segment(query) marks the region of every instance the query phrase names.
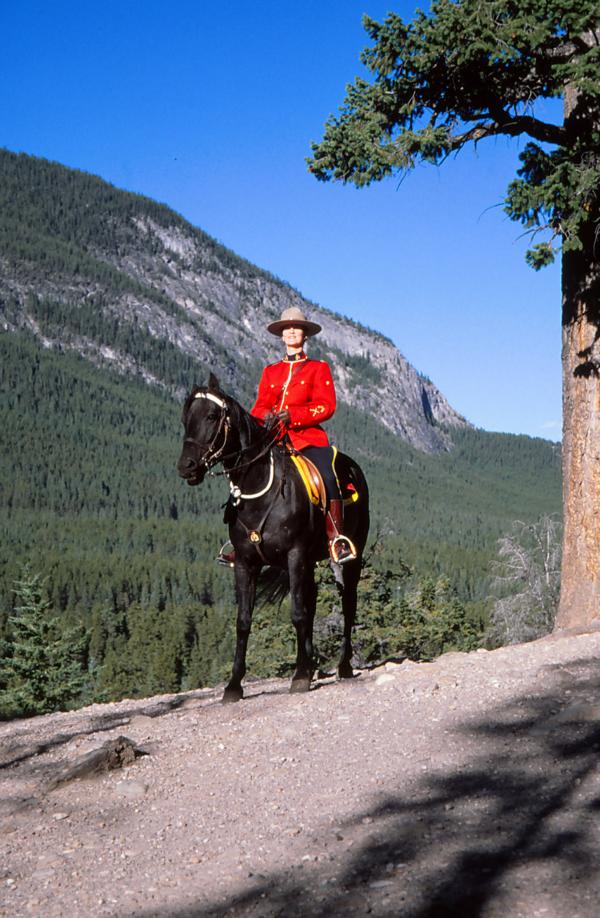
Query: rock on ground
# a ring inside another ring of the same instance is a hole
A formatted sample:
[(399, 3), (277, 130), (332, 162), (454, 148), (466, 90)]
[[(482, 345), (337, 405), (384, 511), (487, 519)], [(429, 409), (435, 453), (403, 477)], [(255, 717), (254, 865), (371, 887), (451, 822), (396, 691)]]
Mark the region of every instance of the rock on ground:
[[(600, 779), (597, 766), (600, 749), (600, 633), (565, 636), (490, 652), (447, 654), (432, 664), (388, 664), (344, 683), (318, 682), (308, 695), (288, 695), (285, 680), (249, 684), (244, 702), (222, 707), (218, 691), (206, 690), (139, 701), (126, 701), (0, 725), (0, 913), (4, 916), (268, 916), (371, 915), (557, 918), (597, 915), (600, 884)], [(117, 769), (71, 780), (49, 791), (55, 778), (119, 735), (148, 753)]]

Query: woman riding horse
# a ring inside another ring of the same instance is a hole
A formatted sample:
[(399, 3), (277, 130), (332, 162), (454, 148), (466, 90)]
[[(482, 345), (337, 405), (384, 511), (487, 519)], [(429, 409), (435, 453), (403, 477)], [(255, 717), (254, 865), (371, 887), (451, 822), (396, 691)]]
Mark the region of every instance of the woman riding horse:
[[(320, 507), (308, 497), (302, 474), (296, 474), (294, 460), (285, 445), (276, 442), (285, 430), (299, 437), (309, 431), (323, 443), (324, 433), (313, 419), (331, 415), (335, 406), (331, 377), (326, 364), (301, 358), (280, 362), (284, 372), (279, 379), (277, 365), (265, 369), (256, 406), (260, 421), (224, 392), (211, 372), (207, 386), (195, 386), (186, 400), (181, 417), (185, 428), (183, 447), (177, 464), (178, 474), (193, 486), (201, 484), (206, 475), (224, 475), (229, 481), (230, 495), (225, 514), (235, 552), (234, 567), (237, 604), (236, 645), (231, 677), (224, 691), (223, 701), (239, 701), (243, 696), (242, 681), (246, 671), (246, 654), (259, 575), (265, 565), (280, 573), (289, 584), (291, 619), (297, 635), (296, 664), (290, 688), (291, 692), (308, 691), (314, 670), (312, 639), (317, 600), (315, 565), (327, 557), (328, 550), (325, 517)], [(338, 672), (339, 678), (352, 678), (352, 633), (357, 609), (357, 589), (369, 527), (369, 499), (367, 483), (361, 469), (352, 458), (339, 452), (336, 463), (343, 486), (352, 495), (348, 503), (346, 521), (350, 551), (356, 553), (343, 564), (332, 564), (345, 622)], [(300, 353), (306, 328), (315, 332), (315, 326), (294, 315), (292, 323), (284, 312), (283, 323), (300, 329), (300, 336), (290, 333), (290, 358)], [(326, 439), (324, 445), (316, 447), (317, 456), (331, 457)], [(339, 535), (330, 521), (329, 532), (333, 543)], [(336, 484), (333, 500), (340, 499)], [(265, 419), (273, 430), (265, 430)], [(336, 555), (336, 543), (330, 550)]]
[[(308, 337), (318, 334), (322, 326), (306, 319), (300, 308), (292, 307), (283, 311), (280, 319), (268, 325), (267, 330), (275, 336), (282, 339), (286, 349), (285, 356), (279, 361), (266, 367), (259, 382), (257, 399), (250, 413), (268, 429), (279, 434), (279, 439), (288, 438), (293, 448), (309, 459), (318, 469), (323, 480), (327, 496), (326, 529), (330, 555), (334, 562), (341, 564), (356, 559), (357, 553), (354, 544), (343, 532), (343, 499), (333, 465), (334, 453), (326, 433), (319, 423), (327, 420), (335, 413), (336, 397), (331, 370), (325, 361), (309, 359), (304, 350), (304, 345)], [(224, 546), (217, 560), (222, 563), (233, 564), (234, 552), (224, 553)]]

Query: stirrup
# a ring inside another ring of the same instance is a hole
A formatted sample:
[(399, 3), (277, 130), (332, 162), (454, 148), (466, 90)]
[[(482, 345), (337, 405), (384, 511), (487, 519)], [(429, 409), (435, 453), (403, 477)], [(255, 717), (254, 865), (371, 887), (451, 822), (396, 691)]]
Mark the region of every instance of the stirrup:
[(234, 547), (230, 540), (228, 540), (222, 546), (217, 557), (215, 558), (215, 562), (220, 565), (230, 568), (234, 568), (235, 552)]
[(351, 539), (344, 535), (339, 535), (330, 541), (329, 546), (330, 556), (334, 562), (340, 565), (357, 558), (357, 551)]

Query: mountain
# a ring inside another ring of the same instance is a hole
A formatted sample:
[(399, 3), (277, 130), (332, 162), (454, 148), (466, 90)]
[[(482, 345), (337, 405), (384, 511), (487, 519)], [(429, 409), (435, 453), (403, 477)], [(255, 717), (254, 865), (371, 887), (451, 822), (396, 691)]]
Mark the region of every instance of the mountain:
[(260, 367), (277, 359), (280, 349), (265, 327), (290, 306), (298, 306), (324, 328), (309, 347), (310, 356), (326, 356), (332, 366), (340, 401), (372, 416), (411, 445), (429, 453), (450, 448), (450, 437), (441, 427), (465, 427), (467, 422), (454, 410), (433, 383), (416, 372), (388, 338), (305, 300), (291, 287), (234, 254), (168, 208), (143, 197), (118, 190), (98, 178), (22, 154), (0, 151), (0, 321), (5, 329), (29, 328), (45, 346), (73, 350), (91, 361), (143, 379), (181, 398), (194, 382), (203, 381), (208, 367), (214, 370), (227, 390), (249, 400), (254, 392)]
[[(278, 346), (263, 326), (289, 304), (297, 304), (323, 325), (324, 333), (311, 343), (311, 353), (332, 360), (341, 398), (338, 410), (326, 429), (367, 471), (372, 501), (372, 581), (380, 610), (401, 609), (423, 582), (431, 597), (452, 591), (474, 629), (485, 625), (490, 563), (498, 539), (517, 518), (529, 522), (560, 509), (560, 447), (543, 440), (476, 431), (449, 406), (439, 391), (412, 368), (389, 341), (372, 331), (303, 301), (293, 289), (228, 251), (164, 206), (116, 189), (93, 177), (28, 157), (0, 152), (0, 361), (2, 452), (0, 575), (0, 641), (10, 635), (8, 617), (16, 602), (13, 588), (24, 561), (45, 579), (44, 589), (65, 627), (80, 623), (87, 629), (88, 699), (192, 687), (222, 678), (234, 642), (233, 589), (230, 574), (212, 561), (225, 534), (221, 508), (228, 491), (223, 479), (208, 479), (200, 488), (188, 488), (174, 473), (181, 442), (180, 412), (183, 394), (214, 370), (225, 388), (246, 405), (252, 401), (262, 363), (273, 360)], [(272, 636), (269, 619), (281, 614), (272, 609), (257, 625), (268, 649), (288, 627)], [(367, 599), (360, 609), (365, 629), (377, 608)], [(318, 614), (331, 612), (324, 589)]]

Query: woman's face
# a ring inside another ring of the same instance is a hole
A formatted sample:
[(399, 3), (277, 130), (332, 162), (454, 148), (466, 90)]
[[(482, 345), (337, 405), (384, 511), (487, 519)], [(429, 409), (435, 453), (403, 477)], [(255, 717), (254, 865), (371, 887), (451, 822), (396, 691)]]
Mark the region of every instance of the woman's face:
[(306, 336), (304, 330), (300, 328), (292, 326), (287, 326), (282, 333), (282, 339), (287, 348), (298, 349), (302, 349)]

